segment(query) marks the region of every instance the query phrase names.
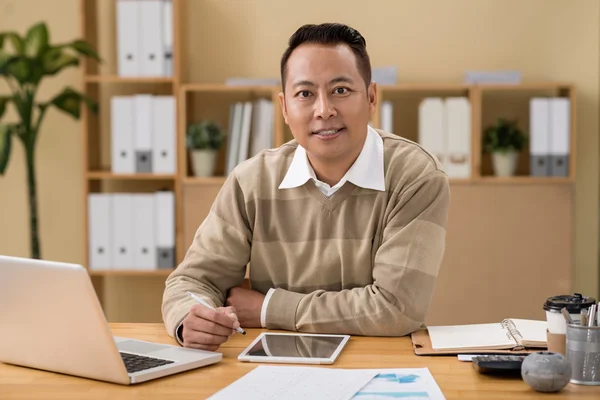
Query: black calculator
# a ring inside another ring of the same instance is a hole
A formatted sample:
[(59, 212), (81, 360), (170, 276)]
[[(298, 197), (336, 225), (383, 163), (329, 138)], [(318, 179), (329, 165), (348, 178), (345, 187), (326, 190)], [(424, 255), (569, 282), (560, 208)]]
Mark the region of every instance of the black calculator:
[(504, 355), (483, 355), (472, 357), (472, 364), (476, 371), (482, 374), (498, 374), (521, 375), (521, 367), (524, 360), (527, 355), (515, 355), (508, 354)]

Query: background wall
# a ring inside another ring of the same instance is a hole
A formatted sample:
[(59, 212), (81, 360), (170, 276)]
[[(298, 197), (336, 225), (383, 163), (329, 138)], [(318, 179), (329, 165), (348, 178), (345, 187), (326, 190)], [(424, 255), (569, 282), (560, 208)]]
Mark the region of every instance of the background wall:
[[(465, 69), (519, 69), (526, 81), (571, 81), (577, 87), (577, 174), (574, 235), (575, 251), (574, 289), (590, 295), (599, 296), (598, 241), (599, 169), (598, 150), (600, 63), (600, 3), (595, 0), (566, 1), (558, 0), (456, 0), (451, 2), (406, 0), (373, 0), (368, 7), (360, 0), (323, 1), (319, 0), (187, 0), (185, 13), (187, 17), (186, 48), (188, 63), (186, 80), (192, 82), (219, 82), (230, 76), (278, 77), (279, 58), (289, 36), (301, 24), (309, 22), (340, 21), (355, 26), (366, 38), (373, 66), (398, 65), (400, 81), (459, 82)], [(81, 215), (83, 211), (80, 131), (78, 123), (53, 110), (48, 114), (41, 133), (37, 155), (42, 249), (44, 258), (84, 263)], [(29, 254), (28, 220), (24, 160), (20, 144), (16, 144), (7, 174), (0, 178), (0, 254), (25, 256)], [(78, 0), (0, 0), (0, 30), (16, 30), (23, 33), (28, 26), (40, 20), (47, 21), (52, 41), (67, 41), (79, 36)], [(43, 85), (40, 95), (46, 99), (67, 84), (80, 88), (80, 70), (70, 70)], [(105, 10), (113, 6), (110, 0), (99, 0), (99, 23), (110, 32), (115, 26)], [(100, 46), (102, 56), (107, 60), (106, 69), (114, 69), (114, 53), (109, 34)], [(0, 83), (0, 94), (8, 90)]]

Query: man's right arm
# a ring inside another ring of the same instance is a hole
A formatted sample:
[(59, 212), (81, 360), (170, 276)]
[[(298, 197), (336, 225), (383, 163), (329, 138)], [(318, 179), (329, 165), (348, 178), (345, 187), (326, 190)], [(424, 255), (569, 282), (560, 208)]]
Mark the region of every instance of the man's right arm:
[(236, 176), (232, 172), (217, 196), (209, 213), (198, 229), (184, 259), (177, 268), (167, 279), (163, 297), (162, 310), (163, 318), (168, 334), (180, 340), (177, 334), (178, 329), (192, 306), (196, 303), (186, 292), (192, 292), (205, 299), (215, 307), (223, 306), (229, 289), (242, 283), (245, 276), (245, 270), (249, 259), (252, 234), (248, 221), (247, 212), (243, 194)]

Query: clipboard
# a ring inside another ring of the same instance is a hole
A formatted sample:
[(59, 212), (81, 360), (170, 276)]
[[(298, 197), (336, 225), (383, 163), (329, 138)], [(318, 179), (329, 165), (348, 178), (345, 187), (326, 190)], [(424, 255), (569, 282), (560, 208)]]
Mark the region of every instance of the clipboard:
[(421, 328), (411, 334), (411, 339), (414, 352), (417, 356), (440, 356), (447, 355), (470, 354), (504, 354), (525, 355), (542, 350), (539, 348), (534, 349), (532, 348), (525, 348), (518, 346), (512, 349), (468, 349), (466, 348), (458, 350), (433, 350), (427, 329), (427, 328)]

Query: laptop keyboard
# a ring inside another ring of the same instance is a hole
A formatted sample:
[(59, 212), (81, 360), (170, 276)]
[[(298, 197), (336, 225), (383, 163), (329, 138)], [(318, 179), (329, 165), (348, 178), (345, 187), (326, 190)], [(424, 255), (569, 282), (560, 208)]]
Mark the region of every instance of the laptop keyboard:
[(174, 361), (144, 356), (129, 353), (119, 352), (122, 358), (126, 367), (127, 373), (133, 373), (156, 367), (168, 364), (174, 363)]

